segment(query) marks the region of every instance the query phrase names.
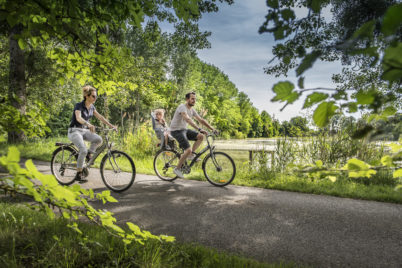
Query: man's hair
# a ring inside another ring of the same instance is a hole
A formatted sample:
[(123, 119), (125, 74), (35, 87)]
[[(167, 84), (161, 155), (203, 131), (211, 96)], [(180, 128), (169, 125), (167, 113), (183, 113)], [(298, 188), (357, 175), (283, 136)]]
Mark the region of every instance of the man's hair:
[(197, 95), (196, 94), (194, 91), (190, 91), (192, 92), (188, 92), (185, 96), (186, 99), (189, 99), (191, 94)]

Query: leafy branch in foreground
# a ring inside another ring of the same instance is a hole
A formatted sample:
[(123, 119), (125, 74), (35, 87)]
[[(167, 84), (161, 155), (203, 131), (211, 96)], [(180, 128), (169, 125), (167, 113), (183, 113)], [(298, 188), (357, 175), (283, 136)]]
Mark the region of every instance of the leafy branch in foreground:
[[(260, 29), (260, 33), (267, 32), (273, 33), (277, 40), (284, 40), (282, 44), (277, 45), (273, 50), (274, 55), (280, 57), (280, 64), (266, 71), (269, 75), (273, 72), (279, 74), (294, 68), (299, 79), (297, 90), (294, 84), (289, 81), (283, 81), (272, 86), (275, 95), (272, 100), (286, 103), (283, 108), (299, 99), (306, 91), (316, 91), (307, 96), (303, 108), (308, 108), (316, 104), (313, 120), (317, 126), (324, 127), (329, 123), (329, 119), (337, 113), (347, 111), (351, 113), (364, 110), (369, 111), (373, 116), (383, 119), (396, 114), (400, 108), (399, 100), (401, 95), (402, 67), (401, 16), (402, 4), (395, 1), (388, 1), (378, 13), (372, 15), (371, 10), (366, 10), (368, 16), (360, 16), (364, 19), (355, 25), (351, 26), (347, 35), (341, 34), (333, 29), (344, 29), (340, 27), (334, 27), (335, 24), (328, 24), (320, 13), (327, 5), (332, 4), (336, 24), (342, 23), (350, 17), (348, 15), (337, 20), (337, 15), (348, 14), (352, 9), (347, 1), (306, 1), (302, 0), (288, 1), (275, 0), (266, 2), (269, 8), (267, 20)], [(336, 80), (346, 85), (331, 89), (324, 88), (304, 89), (304, 79), (303, 74), (314, 65), (317, 60), (333, 61), (344, 57), (346, 63), (353, 60), (359, 63), (356, 67), (360, 71), (359, 75), (345, 72), (343, 76), (338, 75)], [(306, 18), (297, 19), (295, 15), (296, 6), (308, 8), (309, 12)], [(319, 91), (331, 91), (331, 95)], [(338, 41), (338, 36), (346, 36)], [(267, 27), (273, 23), (272, 29)]]
[(126, 231), (117, 225), (112, 213), (106, 210), (98, 210), (92, 207), (87, 201), (95, 199), (101, 200), (103, 203), (110, 202), (117, 202), (117, 200), (110, 195), (110, 191), (104, 191), (95, 195), (92, 189), (87, 190), (78, 185), (74, 185), (70, 187), (59, 185), (53, 175), (46, 175), (39, 172), (31, 160), (27, 160), (25, 164), (26, 168), (21, 168), (19, 164), (20, 158), (20, 153), (16, 147), (10, 147), (8, 151), (8, 155), (0, 157), (0, 165), (5, 167), (11, 176), (0, 178), (0, 188), (5, 192), (13, 195), (17, 194), (32, 197), (35, 202), (27, 205), (33, 209), (46, 212), (49, 218), (53, 219), (56, 215), (55, 210), (57, 208), (61, 216), (73, 222), (67, 226), (81, 234), (83, 233), (79, 229), (76, 221), (81, 217), (85, 217), (92, 222), (102, 227), (113, 236), (121, 238), (125, 244), (129, 244), (134, 241), (143, 244), (146, 239), (157, 239), (161, 241), (172, 242), (176, 239), (170, 236), (156, 236), (147, 231), (143, 231), (136, 225), (130, 222), (126, 222), (129, 229)]

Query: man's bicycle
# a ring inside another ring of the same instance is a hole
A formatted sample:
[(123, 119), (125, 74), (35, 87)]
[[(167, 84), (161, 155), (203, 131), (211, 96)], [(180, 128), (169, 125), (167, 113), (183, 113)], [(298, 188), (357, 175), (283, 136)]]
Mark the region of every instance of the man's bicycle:
[[(212, 184), (216, 186), (225, 186), (231, 183), (235, 177), (236, 173), (236, 167), (232, 158), (224, 152), (216, 152), (213, 143), (215, 135), (209, 132), (206, 136), (207, 145), (198, 153), (196, 153), (194, 158), (190, 163), (187, 159), (182, 167), (183, 174), (189, 174), (193, 166), (203, 154), (209, 152), (202, 162), (202, 169), (207, 180)], [(182, 154), (174, 148), (163, 148), (157, 152), (154, 161), (154, 170), (159, 178), (166, 181), (172, 181), (178, 178), (176, 174), (173, 171), (177, 165)]]
[[(103, 143), (96, 151), (91, 159), (86, 159), (83, 169), (83, 173), (84, 177), (88, 177), (90, 169), (99, 155), (106, 149), (106, 153), (101, 161), (100, 168), (101, 177), (105, 185), (111, 190), (115, 192), (121, 192), (127, 190), (134, 182), (136, 174), (136, 169), (132, 158), (124, 152), (112, 149), (113, 143), (109, 140), (108, 132), (114, 130), (105, 128), (101, 130), (103, 138)], [(78, 150), (73, 143), (68, 143), (56, 142), (57, 149), (53, 153), (51, 164), (51, 171), (61, 185), (69, 185), (73, 183), (75, 178), (78, 154)]]

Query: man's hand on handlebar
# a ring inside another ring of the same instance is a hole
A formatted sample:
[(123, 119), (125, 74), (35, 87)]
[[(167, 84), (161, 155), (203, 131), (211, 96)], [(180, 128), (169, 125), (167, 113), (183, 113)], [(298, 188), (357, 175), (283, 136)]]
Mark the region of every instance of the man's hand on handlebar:
[(212, 132), (215, 136), (219, 135), (219, 131), (217, 129), (213, 129)]
[(207, 131), (203, 129), (199, 129), (199, 132), (205, 135), (209, 134), (208, 133)]

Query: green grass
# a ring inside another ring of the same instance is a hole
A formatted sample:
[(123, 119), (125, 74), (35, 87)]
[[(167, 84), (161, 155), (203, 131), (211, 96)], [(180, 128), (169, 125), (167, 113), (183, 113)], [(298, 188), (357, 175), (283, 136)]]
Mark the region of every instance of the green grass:
[(79, 222), (79, 227), (85, 235), (81, 236), (66, 226), (69, 221), (62, 219), (51, 220), (44, 214), (33, 211), (22, 205), (3, 201), (0, 204), (0, 267), (229, 267), (297, 267), (293, 264), (271, 264), (261, 263), (254, 260), (222, 252), (209, 248), (193, 244), (169, 243), (152, 240), (146, 241), (144, 246), (134, 242), (125, 248), (121, 240), (111, 236), (101, 228), (84, 222)]
[[(237, 169), (236, 177), (232, 184), (237, 185), (291, 191), (307, 193), (331, 195), (334, 196), (397, 203), (402, 203), (402, 192), (394, 190), (395, 186), (389, 176), (377, 176), (373, 178), (362, 180), (340, 178), (335, 182), (324, 179), (313, 180), (302, 175), (292, 174), (282, 174), (266, 171), (261, 172), (250, 167), (248, 161), (248, 152), (242, 151), (226, 151), (235, 161)], [(68, 138), (53, 138), (49, 139), (40, 139), (17, 145), (22, 157), (50, 161), (52, 152), (56, 149), (54, 143), (57, 141), (63, 141), (68, 142)], [(143, 155), (139, 154), (131, 155), (135, 163), (137, 173), (154, 175), (153, 164), (153, 155)], [(206, 181), (201, 168), (201, 163), (197, 163), (192, 169), (192, 174), (185, 176), (190, 179)], [(0, 154), (5, 154), (7, 150), (7, 144), (3, 143), (0, 146)], [(102, 155), (96, 161), (95, 166), (99, 166)]]

